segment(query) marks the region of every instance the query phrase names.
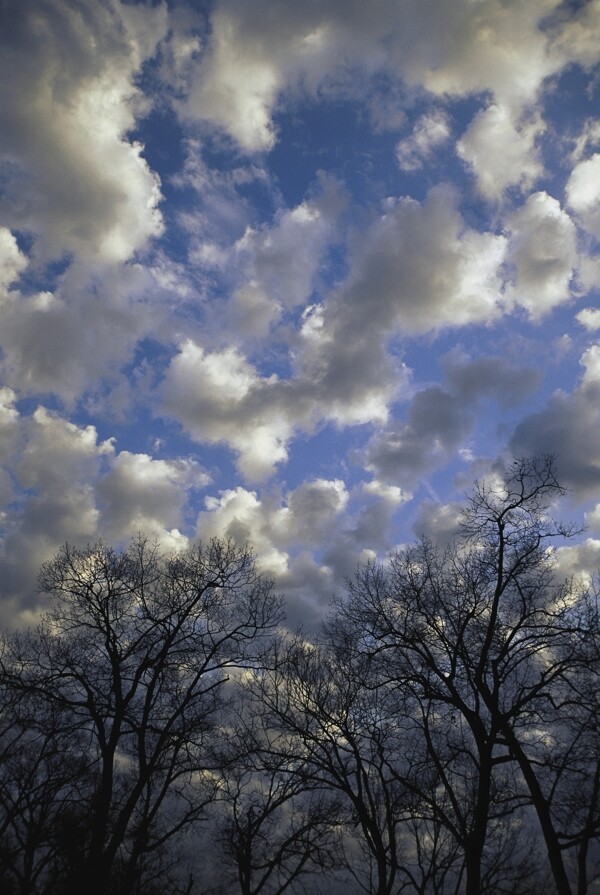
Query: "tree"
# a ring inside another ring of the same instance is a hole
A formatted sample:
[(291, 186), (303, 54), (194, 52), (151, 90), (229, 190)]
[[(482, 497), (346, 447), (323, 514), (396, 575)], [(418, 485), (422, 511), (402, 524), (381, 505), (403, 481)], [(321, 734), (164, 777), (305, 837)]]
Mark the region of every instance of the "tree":
[(234, 719), (234, 730), (225, 747), (219, 809), (218, 837), (224, 852), (233, 862), (241, 895), (281, 895), (299, 881), (336, 869), (338, 851), (340, 807), (329, 789), (310, 778), (288, 738), (283, 738), (270, 728), (264, 707), (249, 697), (249, 690), (245, 688), (240, 691), (239, 707)]
[(271, 756), (292, 756), (308, 784), (330, 790), (337, 795), (343, 808), (340, 820), (343, 827), (342, 841), (345, 846), (347, 868), (363, 890), (381, 895), (389, 895), (406, 882), (407, 870), (403, 863), (399, 840), (400, 830), (412, 814), (412, 795), (394, 773), (393, 764), (403, 751), (404, 743), (399, 741), (396, 705), (389, 692), (371, 690), (372, 675), (366, 662), (349, 661), (349, 655), (323, 647), (318, 648), (299, 639), (285, 644), (276, 666), (254, 679), (253, 691), (266, 713), (272, 735), (269, 747)]
[(81, 550), (67, 546), (40, 571), (40, 585), (54, 603), (36, 631), (13, 637), (1, 668), (12, 692), (40, 702), (63, 719), (64, 730), (76, 732), (94, 780), (85, 805), (87, 819), (76, 865), (68, 867), (63, 890), (67, 892), (134, 892), (147, 871), (156, 874), (154, 860), (175, 837), (199, 819), (218, 786), (213, 747), (231, 670), (261, 663), (269, 647), (269, 638), (281, 618), (281, 605), (270, 582), (259, 574), (251, 550), (215, 540), (174, 556), (164, 556), (140, 538), (121, 553), (101, 543)]
[[(598, 688), (597, 646), (598, 638), (595, 595), (578, 591), (571, 582), (557, 581), (551, 556), (555, 540), (573, 535), (573, 530), (554, 522), (547, 512), (553, 500), (564, 493), (555, 476), (552, 459), (515, 461), (502, 481), (477, 483), (464, 512), (461, 532), (454, 546), (443, 552), (425, 541), (394, 553), (385, 566), (372, 563), (359, 569), (330, 626), (330, 635), (341, 643), (353, 642), (356, 651), (371, 662), (376, 688), (393, 686), (404, 695), (407, 718), (413, 718), (425, 749), (426, 765), (434, 775), (436, 796), (429, 806), (464, 851), (467, 895), (479, 893), (497, 859), (488, 852), (497, 831), (525, 822), (524, 805), (530, 805), (537, 817), (557, 892), (566, 895), (572, 891), (562, 851), (569, 846), (567, 832), (560, 829), (556, 780), (561, 757), (573, 769), (572, 744), (582, 735), (576, 691), (584, 670)], [(597, 835), (597, 790), (593, 771), (588, 805), (582, 814), (595, 820), (584, 828)], [(513, 892), (523, 869), (517, 860), (518, 871), (509, 885)], [(554, 737), (557, 749), (550, 759), (547, 742)], [(582, 831), (570, 831), (571, 841), (581, 842)], [(405, 785), (419, 785), (403, 775)], [(492, 891), (502, 891), (497, 878)]]
[(29, 895), (38, 891), (51, 891), (54, 884), (60, 877), (65, 858), (64, 833), (76, 815), (81, 826), (80, 806), (90, 792), (91, 768), (84, 742), (70, 726), (68, 717), (62, 709), (37, 698), (25, 697), (4, 704), (3, 718), (10, 723), (0, 734), (1, 751), (0, 772), (0, 879), (3, 891)]

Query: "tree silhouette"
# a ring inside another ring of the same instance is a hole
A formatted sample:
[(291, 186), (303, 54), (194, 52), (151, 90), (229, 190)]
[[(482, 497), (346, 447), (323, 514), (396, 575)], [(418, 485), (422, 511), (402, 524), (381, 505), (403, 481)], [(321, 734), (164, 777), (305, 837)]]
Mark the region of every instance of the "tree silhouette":
[(75, 865), (69, 867), (63, 886), (65, 892), (131, 892), (165, 845), (198, 819), (214, 795), (217, 779), (213, 753), (227, 681), (233, 668), (260, 663), (268, 647), (268, 637), (279, 621), (281, 608), (270, 583), (258, 573), (251, 551), (217, 541), (165, 558), (141, 538), (121, 553), (101, 543), (81, 550), (67, 546), (40, 571), (41, 588), (54, 599), (54, 605), (35, 632), (14, 637), (3, 660), (3, 671), (11, 691), (40, 702), (63, 719), (64, 731), (76, 732), (93, 779), (86, 801), (86, 822)]

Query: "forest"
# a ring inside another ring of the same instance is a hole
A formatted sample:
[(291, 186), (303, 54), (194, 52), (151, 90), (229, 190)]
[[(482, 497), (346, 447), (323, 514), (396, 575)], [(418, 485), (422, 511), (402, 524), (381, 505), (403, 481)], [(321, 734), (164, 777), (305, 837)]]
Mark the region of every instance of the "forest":
[(515, 460), (503, 480), (476, 482), (465, 503), (458, 535), (448, 547), (422, 540), (396, 550), (383, 561), (363, 563), (334, 600), (318, 635), (286, 628), (283, 598), (260, 570), (251, 547), (217, 539), (176, 554), (165, 554), (140, 535), (124, 550), (101, 542), (81, 549), (68, 545), (40, 569), (39, 586), (49, 606), (36, 629), (4, 632), (0, 646), (0, 888), (4, 895), (141, 895), (170, 892), (180, 895), (277, 895), (298, 892), (446, 895), (554, 893), (569, 895), (597, 892), (600, 884), (600, 625), (597, 581), (558, 578), (554, 557), (563, 542), (579, 532), (554, 518), (553, 507), (563, 493), (551, 457)]

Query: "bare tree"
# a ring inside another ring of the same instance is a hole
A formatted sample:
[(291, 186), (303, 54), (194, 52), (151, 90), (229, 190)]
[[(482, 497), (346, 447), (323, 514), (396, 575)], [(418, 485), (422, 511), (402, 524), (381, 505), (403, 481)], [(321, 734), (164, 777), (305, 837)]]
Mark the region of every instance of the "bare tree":
[(224, 853), (234, 862), (241, 895), (281, 895), (291, 887), (312, 877), (311, 891), (318, 891), (314, 877), (334, 870), (337, 862), (340, 807), (329, 790), (308, 778), (298, 760), (296, 750), (284, 746), (280, 737), (266, 727), (264, 713), (255, 711), (257, 705), (244, 699), (237, 720), (237, 733), (228, 744), (229, 757), (224, 763), (220, 810), (219, 837)]
[(278, 624), (281, 608), (270, 583), (258, 573), (252, 552), (217, 540), (173, 557), (163, 557), (141, 538), (122, 553), (100, 544), (80, 550), (67, 546), (41, 570), (40, 583), (55, 604), (35, 632), (14, 637), (1, 669), (13, 690), (39, 700), (68, 719), (69, 729), (76, 731), (93, 774), (93, 787), (86, 805), (87, 822), (76, 865), (69, 868), (65, 892), (134, 892), (144, 868), (182, 831), (201, 817), (217, 786), (212, 746), (231, 668), (259, 664), (268, 647), (268, 636)]
[[(395, 553), (384, 567), (373, 564), (361, 568), (349, 586), (348, 600), (340, 602), (331, 630), (360, 632), (357, 649), (370, 660), (381, 686), (395, 685), (403, 694), (426, 749), (426, 767), (433, 770), (441, 802), (430, 805), (464, 851), (467, 895), (478, 894), (486, 883), (493, 891), (516, 890), (523, 872), (521, 859), (514, 861), (518, 873), (497, 866), (495, 883), (490, 880), (490, 868), (497, 864), (497, 853), (489, 855), (498, 832), (522, 825), (527, 803), (535, 810), (557, 892), (566, 895), (572, 891), (562, 852), (567, 843), (557, 817), (558, 796), (546, 744), (560, 730), (562, 754), (568, 762), (570, 719), (578, 726), (579, 709), (573, 710), (574, 689), (583, 669), (594, 676), (587, 641), (597, 639), (595, 616), (589, 610), (590, 596), (583, 597), (570, 582), (557, 582), (552, 560), (552, 544), (574, 532), (554, 522), (547, 512), (553, 500), (564, 493), (556, 479), (552, 459), (516, 461), (502, 482), (477, 484), (465, 510), (460, 539), (445, 553), (425, 542)], [(588, 808), (596, 819), (597, 792), (591, 779)]]
[(414, 798), (393, 768), (399, 757), (405, 758), (404, 728), (398, 718), (397, 705), (393, 692), (371, 688), (372, 673), (365, 661), (351, 661), (349, 654), (315, 647), (298, 640), (287, 644), (275, 668), (257, 678), (254, 684), (255, 695), (266, 709), (270, 729), (275, 732), (269, 745), (273, 755), (294, 754), (305, 778), (315, 786), (328, 788), (337, 794), (343, 806), (343, 840), (347, 869), (364, 891), (385, 895), (401, 890), (410, 879), (401, 846), (402, 831), (408, 819), (413, 817)]

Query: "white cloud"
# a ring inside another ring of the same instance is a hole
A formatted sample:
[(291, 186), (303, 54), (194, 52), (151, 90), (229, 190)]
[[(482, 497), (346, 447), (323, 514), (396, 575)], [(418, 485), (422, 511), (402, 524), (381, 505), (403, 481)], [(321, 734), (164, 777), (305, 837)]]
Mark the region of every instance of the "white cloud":
[(580, 362), (585, 371), (582, 380), (582, 387), (589, 385), (594, 384), (600, 385), (600, 344), (590, 346), (582, 355)]
[(588, 118), (584, 123), (583, 129), (574, 142), (574, 147), (570, 156), (571, 160), (575, 163), (581, 161), (583, 156), (588, 149), (600, 146), (600, 119)]
[(530, 0), (526, 3), (508, 5), (500, 0), (484, 0), (475, 4), (466, 0), (451, 4), (442, 0), (414, 3), (405, 12), (416, 14), (416, 21), (405, 33), (404, 44), (412, 43), (408, 49), (406, 65), (411, 76), (437, 94), (465, 95), (471, 93), (491, 92), (502, 106), (518, 111), (533, 102), (542, 81), (564, 63), (564, 55), (558, 57), (550, 51), (553, 33), (539, 27), (542, 20), (559, 6), (559, 0)]
[(337, 218), (345, 202), (345, 196), (339, 184), (332, 178), (321, 176), (317, 193), (291, 209), (282, 209), (277, 213), (273, 224), (259, 228), (248, 227), (242, 237), (236, 242), (234, 251), (226, 256), (244, 282), (234, 292), (224, 316), (229, 330), (240, 337), (265, 338), (274, 324), (281, 319), (285, 312), (307, 304), (318, 283), (319, 270), (329, 245), (337, 238)]
[(124, 450), (113, 459), (110, 469), (98, 483), (96, 490), (102, 512), (102, 532), (111, 539), (128, 540), (138, 531), (156, 540), (167, 549), (181, 549), (186, 546), (187, 540), (178, 530), (184, 520), (183, 513), (190, 489), (208, 485), (209, 479), (196, 461), (182, 459), (169, 460), (155, 459), (146, 454), (136, 454)]
[(245, 274), (248, 279), (279, 305), (289, 308), (305, 304), (310, 298), (320, 262), (326, 249), (335, 236), (335, 219), (345, 200), (340, 187), (334, 180), (322, 179), (323, 194), (304, 201), (295, 207), (278, 212), (274, 225), (258, 229), (248, 228), (235, 247), (242, 261), (246, 261)]
[(448, 116), (443, 110), (435, 109), (420, 117), (414, 126), (410, 136), (400, 141), (396, 147), (396, 156), (401, 169), (408, 172), (416, 171), (422, 168), (424, 163), (428, 161), (436, 149), (448, 141), (451, 133)]
[(566, 186), (566, 193), (568, 205), (572, 208), (582, 228), (600, 240), (600, 153), (596, 153), (589, 158), (580, 162), (573, 168)]
[(36, 235), (35, 250), (40, 257), (51, 258), (74, 252), (82, 257), (116, 262), (126, 260), (151, 237), (161, 233), (161, 217), (157, 207), (160, 198), (159, 183), (141, 155), (142, 147), (126, 138), (143, 108), (141, 93), (133, 81), (144, 59), (151, 55), (166, 26), (166, 7), (144, 8), (144, 15), (122, 4), (100, 4), (87, 0), (65, 4), (31, 4), (10, 0), (2, 6), (0, 69), (0, 107), (4, 123), (0, 139), (0, 157), (5, 163), (5, 189), (0, 205), (0, 221)]
[(556, 573), (559, 580), (574, 578), (585, 586), (589, 586), (597, 575), (600, 564), (600, 540), (593, 538), (586, 538), (583, 543), (571, 546), (559, 547), (554, 553), (553, 558), (555, 562)]
[(507, 107), (494, 103), (477, 114), (457, 144), (458, 154), (473, 171), (480, 191), (487, 199), (500, 200), (508, 187), (517, 186), (522, 189), (528, 189), (543, 172), (541, 161), (535, 144), (545, 125), (537, 118), (520, 123)]
[(577, 313), (576, 318), (580, 324), (590, 331), (595, 331), (600, 329), (600, 309), (596, 308), (586, 308)]
[[(212, 497), (205, 500), (207, 509), (199, 514), (197, 522), (197, 536), (204, 541), (212, 537), (231, 538), (241, 545), (250, 542), (256, 551), (262, 568), (269, 574), (283, 575), (288, 569), (288, 556), (286, 551), (278, 548), (273, 542), (269, 513), (257, 496), (256, 492), (239, 487), (221, 492), (218, 498)], [(287, 513), (284, 509), (275, 510), (275, 515), (278, 520)]]
[(99, 441), (94, 426), (81, 427), (40, 406), (30, 417), (21, 420), (19, 437), (22, 441), (15, 473), (17, 485), (27, 490), (17, 495), (19, 509), (11, 514), (11, 524), (7, 528), (0, 559), (0, 576), (3, 581), (5, 602), (3, 620), (15, 623), (19, 618), (10, 619), (10, 611), (34, 611), (39, 601), (34, 578), (42, 562), (48, 560), (65, 541), (82, 544), (97, 539), (100, 514), (95, 501), (94, 482), (103, 464), (114, 452), (110, 441)]
[(576, 229), (570, 218), (560, 207), (558, 201), (544, 192), (538, 192), (528, 197), (525, 205), (507, 217), (507, 225), (511, 232), (509, 258), (515, 268), (515, 283), (506, 293), (506, 298), (527, 309), (533, 318), (537, 318), (571, 297), (570, 283), (578, 261)]
[(0, 346), (3, 355), (0, 361), (0, 369), (7, 384), (22, 394), (54, 393), (70, 404), (103, 377), (114, 375), (131, 354), (137, 341), (158, 326), (166, 310), (151, 303), (159, 288), (151, 272), (138, 265), (130, 265), (122, 270), (112, 268), (96, 269), (74, 264), (66, 271), (54, 292), (44, 291), (25, 296), (14, 290), (0, 297)]
[[(272, 474), (275, 466), (287, 459), (288, 443), (296, 431), (309, 430), (322, 419), (344, 426), (386, 421), (391, 400), (406, 387), (407, 370), (387, 352), (387, 340), (399, 333), (420, 333), (494, 320), (502, 311), (502, 266), (506, 243), (505, 237), (468, 228), (457, 210), (457, 196), (450, 188), (440, 187), (431, 191), (423, 205), (411, 199), (389, 200), (385, 212), (354, 239), (349, 252), (351, 266), (347, 277), (322, 305), (305, 307), (298, 336), (291, 338), (292, 377), (262, 376), (239, 349), (230, 346), (209, 351), (189, 339), (170, 363), (163, 390), (164, 411), (181, 422), (194, 439), (207, 443), (225, 442), (238, 454), (238, 467), (250, 481)], [(247, 288), (269, 322), (272, 318), (262, 292), (251, 283)], [(269, 231), (258, 239), (262, 251), (262, 241), (274, 238)], [(301, 205), (303, 221), (313, 216)]]
[(353, 338), (368, 331), (370, 339), (377, 330), (388, 336), (395, 332), (420, 333), (490, 321), (500, 314), (502, 282), (501, 268), (506, 248), (504, 236), (470, 229), (459, 214), (457, 193), (448, 186), (432, 188), (423, 204), (409, 198), (390, 200), (386, 211), (364, 232), (359, 234), (351, 249), (352, 265), (348, 278), (339, 291), (335, 306), (337, 338), (348, 338), (347, 327), (353, 327)]
[(165, 381), (163, 396), (166, 411), (180, 421), (195, 439), (207, 443), (227, 442), (239, 455), (239, 467), (249, 480), (261, 479), (272, 472), (275, 465), (287, 458), (286, 444), (292, 433), (292, 426), (287, 418), (278, 415), (276, 406), (270, 406), (268, 391), (278, 382), (275, 376), (261, 377), (239, 352), (232, 348), (210, 352), (188, 340), (171, 362)]
[(458, 535), (463, 509), (463, 505), (454, 503), (444, 504), (430, 500), (423, 500), (419, 506), (413, 526), (413, 530), (417, 538), (426, 538), (443, 547), (453, 542)]
[(7, 227), (0, 227), (0, 289), (6, 289), (18, 278), (20, 274), (27, 266), (27, 258), (20, 250), (14, 236)]
[(553, 56), (561, 60), (564, 65), (570, 62), (576, 62), (585, 68), (592, 68), (598, 64), (598, 44), (600, 33), (600, 3), (596, 0), (588, 0), (574, 9), (570, 6), (562, 4), (562, 8), (558, 26), (550, 32), (552, 40), (551, 45)]
[[(585, 518), (586, 528), (594, 534), (600, 534), (600, 502), (590, 511), (585, 513)], [(600, 549), (600, 542), (598, 546)]]
[(256, 550), (261, 567), (275, 577), (276, 585), (285, 591), (289, 625), (317, 625), (336, 585), (346, 573), (350, 575), (362, 549), (386, 548), (385, 536), (391, 515), (398, 506), (395, 493), (382, 487), (383, 494), (371, 492), (369, 504), (354, 519), (347, 510), (352, 497), (341, 479), (314, 478), (281, 495), (275, 492), (259, 497), (256, 492), (239, 487), (220, 492), (218, 496), (205, 498), (206, 509), (198, 515), (197, 534), (203, 541), (210, 537), (232, 538), (239, 543), (250, 542)]
[[(213, 8), (207, 45), (198, 67), (186, 66), (190, 86), (187, 97), (178, 106), (186, 119), (208, 120), (222, 128), (247, 152), (271, 150), (277, 136), (273, 116), (281, 97), (287, 90), (307, 91), (313, 95), (369, 97), (370, 76), (383, 72), (395, 79), (422, 86), (439, 97), (489, 93), (516, 117), (535, 100), (542, 81), (574, 58), (587, 58), (582, 33), (572, 34), (575, 44), (569, 51), (568, 23), (562, 22), (554, 28), (540, 27), (543, 20), (559, 6), (559, 0), (531, 0), (527, 3), (507, 6), (502, 0), (483, 0), (474, 5), (470, 0), (458, 0), (450, 5), (444, 0), (410, 0), (401, 4), (388, 0), (373, 0), (368, 5), (335, 0), (291, 4), (283, 0), (258, 0), (250, 6), (239, 0), (222, 0)], [(374, 117), (380, 116), (381, 97), (373, 97)], [(179, 45), (185, 46), (183, 35), (178, 35)], [(358, 80), (349, 74), (360, 72)]]

